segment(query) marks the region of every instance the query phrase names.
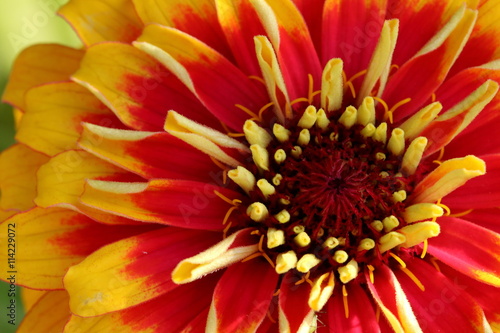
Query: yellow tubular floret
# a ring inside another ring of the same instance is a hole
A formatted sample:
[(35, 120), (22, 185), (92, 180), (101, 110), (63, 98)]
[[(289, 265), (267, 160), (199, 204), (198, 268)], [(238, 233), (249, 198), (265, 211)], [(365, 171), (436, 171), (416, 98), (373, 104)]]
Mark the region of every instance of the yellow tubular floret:
[(406, 239), (405, 242), (401, 243), (400, 246), (407, 248), (417, 245), (421, 243), (429, 238), (438, 236), (440, 232), (440, 227), (438, 223), (434, 222), (427, 221), (405, 226), (397, 231), (405, 235)]
[(317, 112), (315, 107), (311, 105), (309, 105), (304, 112), (300, 119), (299, 118), (298, 126), (305, 129), (309, 129), (314, 126), (315, 123), (317, 119)]
[(443, 208), (435, 204), (429, 203), (419, 203), (406, 207), (402, 214), (402, 216), (407, 223), (411, 223), (419, 221), (428, 220), (433, 219), (431, 218), (439, 217), (443, 216), (444, 212)]
[(238, 166), (237, 168), (229, 171), (228, 173), (228, 177), (232, 180), (239, 186), (247, 193), (254, 189), (256, 181), (254, 175), (244, 167)]
[(328, 62), (323, 71), (322, 77), (321, 96), (321, 106), (324, 110), (329, 111), (337, 110), (341, 108), (343, 96), (343, 79), (342, 75), (343, 69), (343, 63), (341, 59), (335, 58), (328, 61)]
[(243, 127), (244, 133), (247, 140), (250, 144), (257, 144), (265, 148), (271, 142), (272, 138), (270, 134), (264, 129), (259, 126), (252, 120), (247, 120)]

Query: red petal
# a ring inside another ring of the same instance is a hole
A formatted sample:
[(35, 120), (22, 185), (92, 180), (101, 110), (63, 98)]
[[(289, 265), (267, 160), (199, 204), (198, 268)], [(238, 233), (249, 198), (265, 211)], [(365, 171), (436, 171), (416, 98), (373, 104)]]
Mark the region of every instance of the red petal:
[(279, 275), (274, 270), (265, 260), (256, 259), (248, 262), (235, 264), (229, 267), (220, 280), (215, 289), (212, 303), (208, 318), (207, 329), (211, 332), (254, 332), (264, 319), (268, 310), (272, 297), (277, 285)]
[(70, 268), (64, 279), (64, 284), (71, 296), (70, 306), (74, 314), (85, 317), (99, 315), (127, 308), (148, 301), (177, 287), (171, 280), (171, 272), (178, 262), (202, 251), (214, 244), (220, 239), (220, 233), (211, 233), (204, 231), (194, 231), (175, 228), (164, 228), (119, 241), (102, 248), (92, 254), (79, 264)]
[[(380, 328), (375, 315), (374, 306), (364, 289), (358, 284), (351, 283), (346, 285), (348, 301), (349, 316), (346, 319), (342, 292), (336, 292), (331, 298), (328, 304), (327, 313), (324, 317), (326, 320), (324, 323), (326, 327), (336, 332), (355, 333), (374, 332), (372, 333), (380, 332)], [(337, 290), (341, 290), (341, 286), (337, 286)]]
[(367, 68), (374, 50), (377, 44), (380, 34), (383, 25), (387, 0), (357, 0), (351, 1), (331, 0), (327, 0), (324, 7), (323, 22), (322, 64), (324, 64), (333, 58), (341, 58), (344, 63), (344, 70), (348, 79), (360, 71)]
[(69, 79), (70, 75), (76, 71), (80, 65), (80, 61), (84, 53), (83, 51), (74, 49), (60, 45), (50, 44), (42, 44), (32, 46), (22, 51), (14, 63), (9, 82), (2, 97), (3, 100), (25, 111), (25, 106), (24, 95), (32, 87), (46, 83), (58, 81), (64, 81)]
[(422, 329), (429, 332), (487, 332), (483, 327), (484, 313), (478, 304), (468, 295), (463, 290), (463, 285), (459, 285), (452, 282), (430, 265), (419, 259), (415, 259), (408, 263), (408, 269), (422, 282), (425, 287), (425, 291), (420, 290), (413, 280), (400, 270), (396, 271), (396, 275), (402, 286), (410, 302)]
[(480, 158), (486, 162), (486, 174), (469, 180), (466, 184), (456, 190), (445, 197), (443, 201), (453, 212), (459, 213), (469, 209), (484, 208), (490, 208), (500, 206), (500, 154), (480, 156)]
[(322, 34), (322, 20), (317, 18), (321, 18), (323, 14), (324, 7), (326, 0), (293, 0), (293, 1), (303, 16), (306, 23), (311, 36), (311, 38), (316, 49), (317, 54), (321, 56), (322, 40), (321, 41)]
[(81, 197), (81, 201), (86, 205), (121, 216), (142, 221), (159, 223), (186, 228), (209, 230), (224, 230), (223, 222), (226, 212), (232, 207), (214, 193), (216, 191), (231, 199), (240, 199), (240, 194), (227, 189), (206, 183), (177, 180), (153, 180), (148, 183), (126, 183), (93, 181), (88, 183), (84, 192)]
[(450, 217), (442, 217), (438, 219), (441, 229), (440, 235), (429, 241), (428, 248), (428, 252), (455, 269), (473, 278), (495, 286), (500, 286), (500, 235), (489, 230), (462, 219)]
[[(144, 28), (143, 34), (135, 45), (159, 60), (168, 68), (176, 72), (176, 74), (214, 115), (234, 130), (241, 131), (244, 121), (250, 117), (247, 113), (235, 106), (239, 104), (257, 113), (259, 109), (267, 103), (268, 99), (264, 88), (259, 82), (255, 83), (219, 53), (195, 38), (175, 29), (153, 25)], [(195, 119), (187, 114), (188, 118)]]
[(134, 129), (143, 130), (161, 131), (168, 111), (172, 109), (194, 120), (213, 127), (220, 127), (218, 121), (206, 111), (193, 94), (173, 75), (158, 62), (139, 50), (129, 45), (117, 43), (102, 43), (88, 49), (80, 68), (73, 78), (88, 88), (126, 124)]
[(127, 0), (111, 0), (101, 1), (73, 0), (62, 7), (59, 12), (72, 26), (84, 43), (88, 45), (105, 41), (116, 41), (131, 42), (139, 35), (142, 28), (142, 25), (131, 1)]
[(493, 207), (495, 208), (481, 209), (474, 209), (469, 213), (461, 217), (466, 220), (473, 223), (497, 233), (500, 234), (500, 224), (497, 220), (500, 215), (500, 207)]
[[(313, 322), (314, 312), (309, 306), (308, 303), (309, 295), (311, 290), (310, 285), (304, 282), (298, 285), (294, 285), (299, 279), (298, 277), (293, 275), (293, 272), (288, 272), (283, 278), (281, 285), (279, 296), (279, 315), (280, 331), (289, 332), (298, 332), (299, 328), (303, 325), (306, 327)], [(284, 329), (286, 326), (289, 330)]]

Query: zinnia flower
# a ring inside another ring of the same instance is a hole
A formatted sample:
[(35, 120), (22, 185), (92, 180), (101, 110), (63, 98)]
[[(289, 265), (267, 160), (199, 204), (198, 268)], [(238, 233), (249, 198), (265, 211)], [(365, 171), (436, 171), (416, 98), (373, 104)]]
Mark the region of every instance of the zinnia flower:
[[(498, 289), (500, 285), (500, 211), (499, 59), (500, 7), (499, 1), (283, 0), (73, 0), (59, 11), (86, 44), (81, 50), (55, 45), (36, 45), (24, 51), (16, 62), (3, 99), (15, 106), (18, 119), (17, 143), (1, 155), (2, 267), (13, 272), (15, 283), (38, 291), (26, 291), (30, 309), (19, 332), (234, 332), (500, 332)], [(15, 239), (15, 254), (7, 250), (6, 240)]]

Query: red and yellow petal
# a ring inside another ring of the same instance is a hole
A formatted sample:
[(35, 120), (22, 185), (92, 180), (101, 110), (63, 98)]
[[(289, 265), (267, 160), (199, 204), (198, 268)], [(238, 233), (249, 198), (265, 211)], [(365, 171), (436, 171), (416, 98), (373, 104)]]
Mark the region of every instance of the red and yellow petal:
[(398, 270), (395, 274), (410, 302), (421, 327), (424, 331), (433, 332), (492, 332), (485, 319), (483, 311), (474, 299), (464, 292), (463, 286), (455, 283), (441, 274), (432, 266), (419, 259), (413, 259), (413, 261), (409, 262), (407, 268), (412, 274), (418, 278), (425, 287), (425, 290), (421, 290), (414, 281), (414, 280), (402, 271)]
[(483, 1), (478, 8), (479, 13), (478, 18), (473, 31), (465, 47), (453, 68), (451, 69), (451, 73), (456, 73), (461, 70), (470, 67), (481, 65), (500, 58), (500, 51), (498, 47), (499, 43), (500, 23), (498, 19), (498, 14), (500, 11), (500, 3), (496, 1)]
[[(154, 57), (170, 70), (191, 90), (210, 112), (232, 129), (240, 132), (244, 123), (249, 118), (249, 114), (242, 109), (247, 109), (254, 113), (258, 113), (261, 107), (268, 103), (267, 97), (264, 88), (259, 82), (254, 82), (222, 55), (202, 42), (187, 34), (176, 29), (154, 25), (150, 25), (144, 29), (143, 33), (134, 45)], [(189, 118), (195, 119), (188, 114), (184, 114)], [(242, 108), (235, 106), (239, 104)], [(175, 110), (182, 114), (179, 110)]]
[(7, 210), (21, 211), (26, 210), (34, 206), (34, 200), (37, 194), (36, 187), (36, 172), (38, 168), (49, 160), (49, 157), (44, 154), (35, 151), (21, 144), (17, 144), (4, 151), (0, 156), (0, 170), (3, 170), (0, 174), (0, 189), (2, 194), (0, 198), (0, 209)]
[(229, 44), (232, 53), (238, 65), (246, 74), (251, 75), (260, 76), (261, 72), (255, 55), (254, 36), (264, 35), (265, 31), (257, 15), (250, 2), (245, 0), (216, 0), (215, 3), (217, 10), (218, 21), (223, 29), (223, 32)]
[(172, 290), (164, 294), (142, 304), (119, 311), (95, 317), (88, 318), (84, 318), (77, 316), (72, 316), (65, 328), (65, 332), (90, 333), (112, 331), (115, 327), (120, 327), (120, 333), (141, 333), (164, 332), (179, 332), (191, 323), (196, 316), (210, 306), (211, 292), (220, 276), (220, 274), (214, 274), (189, 284), (183, 286), (179, 286)]
[(440, 235), (429, 241), (428, 248), (428, 252), (443, 262), (462, 273), (475, 279), (497, 287), (500, 286), (500, 235), (496, 233), (467, 221), (459, 218), (449, 217), (441, 217), (438, 221), (440, 225), (441, 231)]
[(367, 280), (368, 287), (375, 301), (395, 332), (421, 332), (422, 330), (413, 311), (407, 295), (401, 286), (393, 271), (387, 266), (383, 265), (376, 268), (374, 274), (374, 280), (372, 283), (367, 270), (365, 275)]
[(449, 1), (433, 0), (414, 0), (408, 1), (388, 0), (387, 9), (387, 18), (397, 18), (400, 22), (400, 29), (399, 33), (398, 44), (394, 54), (394, 63), (400, 66), (414, 56), (450, 19), (460, 7), (466, 4), (468, 8), (476, 9), (477, 5), (477, 0), (453, 0)]
[[(268, 311), (269, 305), (276, 289), (279, 275), (274, 270), (264, 259), (260, 258), (259, 259), (233, 265), (227, 269), (218, 283), (214, 291), (206, 328), (207, 331), (217, 333), (231, 332), (240, 333), (255, 332), (257, 328), (265, 318)], [(237, 294), (231, 291), (240, 290)]]
[[(0, 224), (2, 231), (0, 236), (3, 244), (7, 244), (7, 234), (15, 234), (15, 237), (21, 241), (10, 246), (0, 249), (4, 271), (17, 270), (16, 280), (18, 284), (38, 289), (63, 289), (62, 278), (69, 267), (79, 262), (95, 250), (106, 244), (139, 232), (150, 230), (150, 227), (124, 226), (117, 228), (97, 223), (86, 217), (70, 210), (59, 208), (41, 208), (37, 207), (27, 212), (18, 214)], [(8, 259), (15, 249), (15, 258), (14, 267), (8, 267)]]
[(144, 24), (158, 24), (175, 28), (184, 32), (202, 41), (219, 52), (230, 59), (231, 54), (217, 17), (215, 0), (199, 0), (195, 1), (183, 0), (132, 0)]
[(312, 76), (314, 85), (312, 89), (314, 91), (320, 87), (322, 68), (305, 21), (298, 9), (291, 0), (253, 0), (251, 2), (256, 11), (279, 60), (280, 64), (290, 97), (292, 99), (308, 97), (309, 91), (309, 75)]
[[(208, 182), (222, 182), (222, 170), (211, 161), (209, 157), (185, 142), (165, 132), (144, 132), (120, 130), (89, 124), (83, 124), (83, 132), (79, 141), (79, 146), (91, 153), (123, 168), (139, 175), (147, 179), (162, 178), (189, 180)], [(190, 163), (192, 167), (186, 168), (186, 160)]]
[(294, 284), (299, 281), (299, 278), (293, 275), (293, 272), (288, 272), (283, 278), (278, 296), (279, 300), (279, 325), (280, 333), (307, 332), (313, 326), (315, 319), (315, 312), (310, 308), (308, 304), (311, 288), (309, 284), (304, 282), (298, 285)]
[(113, 113), (96, 98), (88, 90), (73, 82), (63, 82), (44, 85), (31, 89), (26, 95), (26, 102), (27, 108), (16, 135), (16, 139), (36, 150), (52, 156), (65, 150), (77, 148), (77, 141), (82, 129), (81, 121), (89, 122), (118, 128), (123, 126)]
[(171, 275), (173, 268), (183, 259), (194, 255), (206, 249), (220, 240), (220, 233), (211, 233), (204, 231), (194, 231), (175, 228), (163, 228), (110, 244), (89, 255), (85, 260), (69, 269), (64, 279), (64, 285), (71, 296), (70, 305), (72, 312), (76, 315), (84, 317), (96, 316), (115, 311), (122, 310), (153, 299), (175, 289), (177, 285), (172, 282)]
[(391, 77), (389, 81), (382, 97), (391, 108), (403, 99), (411, 98), (411, 101), (399, 107), (394, 113), (394, 120), (396, 123), (410, 115), (423, 105), (424, 102), (428, 100), (431, 95), (442, 83), (445, 79), (449, 70), (460, 53), (471, 32), (477, 16), (477, 11), (462, 8), (457, 11), (444, 28), (432, 39), (411, 59), (399, 68), (397, 72)]
[[(365, 290), (358, 284), (346, 284), (347, 297), (347, 303), (348, 310), (346, 312), (343, 293), (339, 292), (335, 293), (331, 298), (328, 304), (326, 314), (322, 316), (322, 320), (327, 328), (331, 328), (336, 332), (349, 333), (380, 332), (380, 328), (378, 324), (374, 307)], [(340, 286), (337, 290), (340, 290)]]
[(218, 192), (230, 200), (241, 199), (241, 195), (225, 188), (210, 184), (191, 181), (158, 179), (149, 181), (149, 183), (133, 183), (98, 181), (88, 181), (85, 191), (81, 197), (81, 202), (86, 205), (107, 212), (139, 221), (158, 223), (192, 229), (213, 230), (222, 230), (226, 227), (223, 223), (226, 214), (231, 207), (231, 204), (222, 199), (214, 192)]
[(92, 92), (106, 105), (127, 125), (137, 130), (160, 131), (163, 127), (164, 121), (168, 110), (173, 109), (195, 120), (213, 127), (220, 126), (218, 121), (208, 113), (191, 92), (168, 70), (163, 67), (160, 63), (141, 51), (129, 45), (117, 43), (102, 43), (89, 48), (82, 61), (80, 69), (71, 77)]
[(65, 291), (50, 291), (45, 294), (25, 316), (16, 332), (24, 333), (41, 332), (62, 332), (71, 315), (68, 304), (69, 300), (68, 293)]
[(73, 0), (66, 4), (59, 10), (59, 14), (68, 21), (84, 43), (90, 45), (105, 41), (113, 41), (132, 42), (140, 33), (143, 26), (130, 0), (96, 0), (92, 1), (84, 0)]
[(32, 46), (24, 50), (17, 58), (13, 66), (9, 81), (2, 97), (3, 101), (7, 102), (24, 111), (26, 107), (24, 98), (27, 91), (31, 88), (35, 86), (51, 82), (62, 81), (68, 80), (71, 75), (79, 68), (81, 59), (84, 53), (83, 51), (70, 48), (65, 46), (52, 44), (42, 44)]

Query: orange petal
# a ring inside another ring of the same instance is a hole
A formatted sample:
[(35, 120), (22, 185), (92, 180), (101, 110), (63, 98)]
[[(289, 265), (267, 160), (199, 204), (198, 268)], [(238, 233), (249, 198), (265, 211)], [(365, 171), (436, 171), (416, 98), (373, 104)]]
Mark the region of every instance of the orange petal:
[(2, 97), (3, 100), (23, 110), (26, 108), (24, 97), (26, 92), (31, 88), (38, 85), (51, 82), (68, 80), (70, 76), (77, 70), (84, 52), (82, 51), (59, 45), (51, 44), (40, 44), (25, 49), (17, 58), (15, 62), (6, 88)]
[(159, 223), (186, 228), (191, 228), (207, 230), (222, 230), (224, 227), (223, 223), (225, 215), (230, 207), (226, 202), (216, 195), (215, 190), (231, 200), (241, 198), (239, 193), (210, 184), (191, 181), (171, 180), (160, 179), (152, 180), (148, 183), (132, 183), (89, 180), (81, 199), (84, 204), (103, 211), (141, 221)]
[[(97, 223), (86, 217), (70, 210), (58, 208), (49, 208), (45, 209), (37, 207), (27, 212), (18, 214), (4, 222), (0, 226), (2, 233), (0, 237), (2, 243), (6, 244), (8, 234), (15, 234), (16, 239), (21, 240), (15, 244), (15, 248), (6, 246), (0, 250), (4, 271), (17, 271), (16, 279), (18, 284), (38, 289), (63, 289), (62, 278), (69, 267), (81, 261), (88, 255), (103, 245), (148, 229), (143, 227), (133, 226), (126, 226), (114, 227)], [(12, 249), (15, 249), (15, 263), (9, 260)], [(21, 246), (24, 242), (30, 246)]]
[[(212, 162), (208, 156), (184, 142), (165, 132), (144, 132), (120, 130), (89, 124), (83, 124), (84, 129), (79, 144), (85, 150), (125, 169), (135, 173), (147, 179), (160, 178), (180, 179), (222, 183), (222, 170)], [(190, 163), (192, 167), (186, 168), (186, 160)]]
[(139, 177), (81, 150), (69, 150), (53, 157), (44, 165), (39, 170), (37, 174), (38, 185), (37, 186), (38, 195), (35, 200), (38, 206), (45, 207), (56, 205), (73, 209), (105, 223), (129, 223), (128, 219), (113, 217), (113, 215), (108, 214), (94, 210), (81, 204), (79, 200), (79, 195), (83, 192), (86, 179), (103, 179), (136, 181), (143, 178)]
[(114, 43), (102, 43), (89, 48), (83, 60), (79, 71), (73, 75), (73, 79), (86, 87), (93, 93), (119, 117), (126, 125), (139, 130), (161, 130), (168, 110), (173, 109), (201, 123), (215, 127), (220, 127), (219, 122), (205, 110), (193, 94), (173, 75), (158, 62), (139, 50), (129, 45)]
[(70, 305), (72, 312), (78, 316), (89, 317), (125, 309), (153, 299), (164, 294), (178, 287), (171, 281), (171, 273), (176, 264), (183, 259), (197, 254), (220, 240), (220, 233), (212, 233), (204, 231), (194, 231), (168, 227), (153, 231), (119, 241), (101, 248), (89, 256), (79, 264), (71, 267), (64, 278), (64, 285), (71, 296)]
[(139, 19), (132, 3), (130, 0), (112, 0), (100, 1), (73, 0), (66, 4), (59, 10), (59, 14), (68, 21), (84, 43), (88, 45), (105, 41), (113, 41), (132, 42), (140, 33), (142, 28), (142, 24)]
[(442, 30), (437, 33), (415, 56), (399, 68), (397, 72), (391, 77), (382, 96), (389, 106), (393, 106), (404, 99), (411, 98), (411, 101), (399, 107), (394, 114), (394, 122), (398, 122), (414, 112), (424, 104), (435, 90), (439, 87), (446, 77), (446, 75), (460, 53), (472, 30), (477, 16), (477, 11), (475, 11), (461, 7)]
[(84, 121), (96, 123), (112, 127), (122, 127), (121, 122), (93, 95), (89, 91), (74, 82), (65, 82), (44, 85), (31, 89), (26, 95), (26, 101), (27, 109), (23, 117), (15, 139), (36, 150), (52, 156), (65, 150), (77, 148), (76, 142), (82, 130), (81, 122)]
[(25, 312), (27, 312), (39, 301), (41, 297), (43, 297), (49, 291), (31, 289), (27, 288), (21, 288), (21, 297), (23, 305)]
[(158, 24), (175, 28), (184, 32), (202, 41), (227, 57), (232, 57), (228, 47), (221, 28), (218, 21), (214, 0), (199, 0), (195, 1), (177, 0), (132, 0), (140, 17), (145, 24)]
[(45, 294), (26, 315), (21, 323), (21, 324), (16, 332), (21, 333), (46, 332), (62, 332), (66, 323), (69, 319), (71, 315), (68, 304), (69, 300), (68, 292), (64, 291), (50, 291)]
[(154, 25), (150, 25), (144, 29), (143, 33), (134, 45), (160, 61), (166, 67), (174, 73), (198, 98), (212, 114), (234, 130), (241, 131), (244, 122), (250, 115), (235, 105), (240, 105), (256, 114), (268, 101), (265, 91), (260, 83), (253, 81), (219, 53), (200, 41), (189, 35), (176, 29)]
[(50, 159), (46, 155), (39, 153), (21, 144), (17, 144), (4, 151), (0, 156), (0, 189), (2, 194), (0, 198), (0, 208), (6, 210), (17, 210), (19, 211), (26, 210), (34, 206), (33, 200), (36, 196), (36, 173), (39, 167)]

